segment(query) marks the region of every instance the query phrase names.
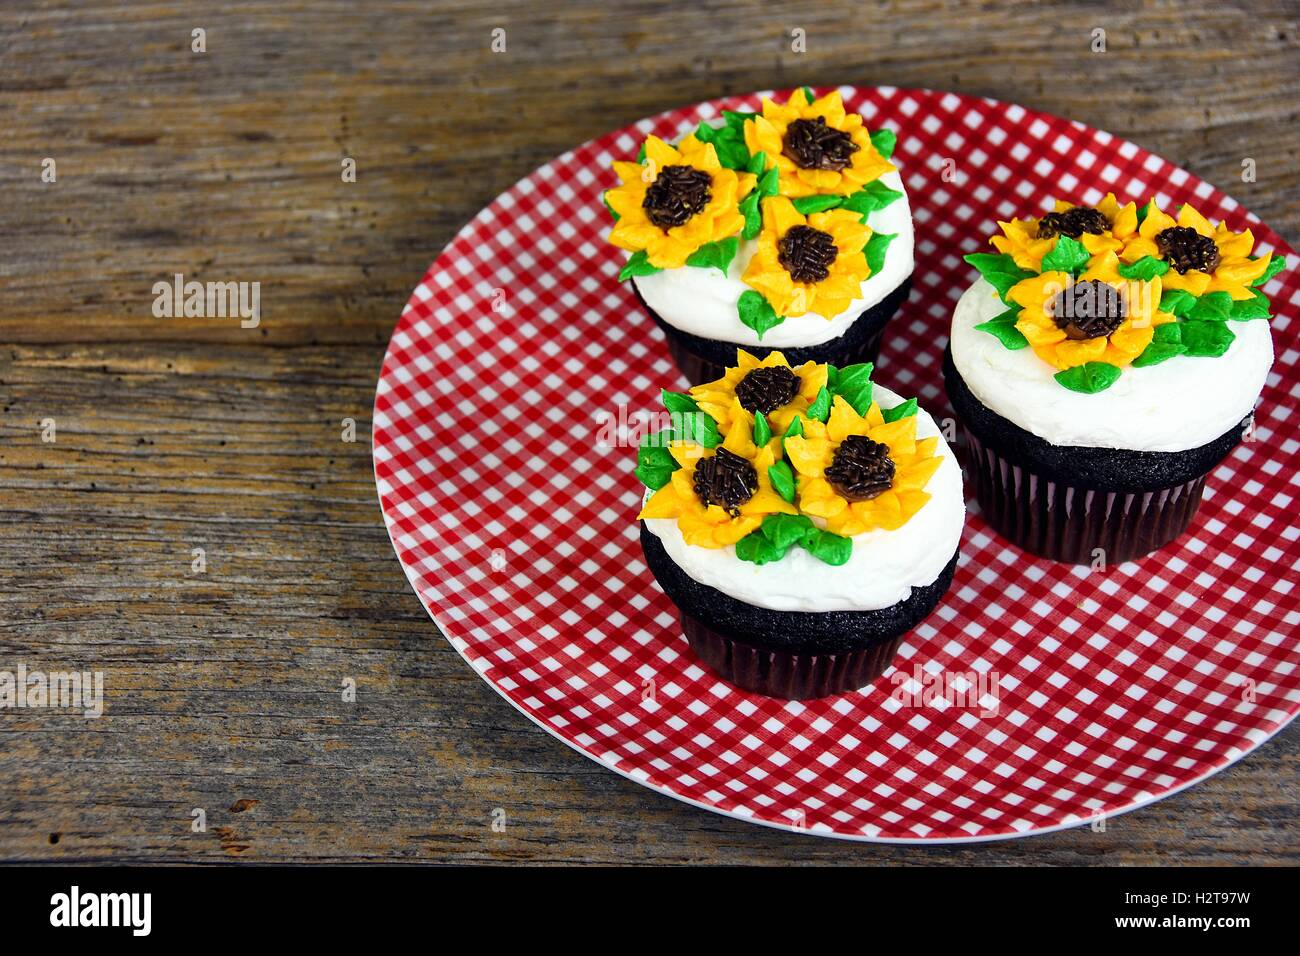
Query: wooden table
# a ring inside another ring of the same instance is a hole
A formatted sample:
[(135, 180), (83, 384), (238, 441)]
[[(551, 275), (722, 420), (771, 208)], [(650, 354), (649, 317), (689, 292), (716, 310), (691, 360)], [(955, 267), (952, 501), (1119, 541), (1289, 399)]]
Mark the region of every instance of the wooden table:
[[(368, 443), (375, 380), (392, 326), (423, 269), (463, 223), (507, 185), (570, 146), (652, 112), (717, 95), (809, 83), (920, 85), (990, 95), (1076, 118), (1134, 140), (1226, 189), (1295, 242), (1300, 236), (1300, 30), (1295, 3), (1168, 3), (1135, 12), (1077, 11), (1072, 4), (823, 3), (806, 7), (750, 2), (533, 4), (230, 2), (223, 13), (188, 13), (174, 5), (68, 1), (0, 11), (0, 403), (4, 409), (0, 458), (0, 665), (104, 670), (108, 712), (97, 721), (52, 711), (0, 710), (0, 859), (130, 861), (312, 860), (992, 863), (1296, 862), (1297, 727), (1206, 784), (1091, 831), (945, 850), (851, 845), (773, 832), (686, 807), (622, 780), (549, 738), (491, 691), (435, 632), (395, 560), (377, 508)], [(172, 277), (261, 282), (261, 326), (244, 330), (236, 319), (155, 318), (152, 285)], [(1256, 159), (1258, 181), (1240, 182), (1242, 158)], [(806, 30), (807, 53), (791, 52), (791, 29)], [(1106, 30), (1107, 53), (1090, 52), (1094, 27)], [(496, 27), (506, 29), (506, 52), (489, 51)], [(192, 52), (193, 29), (205, 29), (206, 53)], [(356, 160), (356, 183), (339, 175), (345, 157)], [(56, 182), (42, 181), (43, 159), (55, 160)], [(341, 699), (348, 678), (358, 686), (355, 704)], [(350, 417), (358, 440), (340, 439)]]

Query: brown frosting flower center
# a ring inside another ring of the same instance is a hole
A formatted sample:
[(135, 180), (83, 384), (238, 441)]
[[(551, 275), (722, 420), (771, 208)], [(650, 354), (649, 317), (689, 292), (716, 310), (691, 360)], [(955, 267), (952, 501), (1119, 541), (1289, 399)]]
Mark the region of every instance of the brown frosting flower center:
[(647, 188), (643, 204), (647, 217), (654, 225), (665, 229), (683, 225), (694, 215), (703, 210), (712, 198), (711, 190), (712, 180), (708, 173), (688, 165), (671, 165), (663, 167), (653, 183)]
[(778, 242), (778, 261), (796, 282), (811, 283), (820, 282), (829, 276), (829, 271), (838, 254), (833, 238), (829, 233), (804, 225), (796, 225), (789, 229)]
[(783, 140), (782, 152), (800, 168), (813, 170), (840, 171), (852, 164), (852, 155), (861, 148), (853, 142), (849, 134), (828, 126), (823, 116), (812, 120), (798, 119), (788, 125)]
[(735, 394), (741, 406), (752, 413), (761, 412), (766, 415), (790, 403), (801, 388), (801, 380), (785, 365), (754, 368), (736, 385)]
[(758, 487), (758, 477), (756, 469), (750, 461), (724, 448), (718, 448), (715, 454), (698, 462), (694, 473), (693, 484), (696, 495), (705, 506), (714, 505), (722, 507), (733, 517), (740, 515), (740, 506), (752, 498)]
[(1068, 286), (1056, 296), (1051, 305), (1051, 314), (1056, 325), (1064, 331), (1070, 339), (1079, 340), (1108, 336), (1122, 324), (1126, 317), (1125, 304), (1116, 288), (1099, 280), (1081, 280)]
[(1155, 236), (1155, 242), (1160, 255), (1173, 268), (1182, 275), (1193, 269), (1209, 273), (1219, 266), (1221, 258), (1218, 246), (1212, 238), (1202, 235), (1190, 227), (1174, 226), (1162, 231)]
[(851, 435), (846, 437), (834, 453), (832, 464), (824, 470), (825, 477), (837, 493), (849, 501), (865, 501), (876, 497), (891, 488), (895, 474), (895, 464), (889, 456), (887, 445), (875, 442), (865, 436)]
[(1077, 240), (1084, 234), (1100, 235), (1110, 228), (1110, 223), (1100, 211), (1094, 208), (1080, 206), (1061, 212), (1046, 213), (1038, 222), (1037, 238), (1050, 238), (1063, 235)]

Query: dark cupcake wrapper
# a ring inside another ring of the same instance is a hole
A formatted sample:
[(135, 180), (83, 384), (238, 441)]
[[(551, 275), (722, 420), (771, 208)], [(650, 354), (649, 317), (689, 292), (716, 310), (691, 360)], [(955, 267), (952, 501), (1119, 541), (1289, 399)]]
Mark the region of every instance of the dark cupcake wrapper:
[(1028, 552), (1059, 561), (1077, 564), (1117, 564), (1149, 554), (1178, 538), (1196, 515), (1206, 479), (1206, 475), (1166, 488), (1136, 492), (1098, 490), (1055, 481), (1005, 458), (981, 442), (969, 428), (962, 427), (967, 450), (967, 473), (985, 518), (1004, 537)]
[(722, 377), (727, 366), (734, 366), (737, 349), (741, 348), (761, 359), (774, 351), (781, 351), (792, 366), (809, 361), (826, 362), (840, 366), (877, 361), (886, 325), (906, 300), (912, 287), (910, 276), (876, 305), (862, 311), (842, 335), (828, 342), (813, 346), (793, 347), (754, 346), (700, 337), (675, 329), (647, 304), (632, 279), (633, 291), (641, 305), (666, 335), (670, 354), (690, 383), (696, 385)]
[(1241, 425), (1202, 447), (1176, 452), (1154, 452), (1052, 445), (993, 412), (975, 398), (955, 368), (950, 351), (945, 355), (944, 372), (948, 396), (961, 424), (967, 477), (986, 519), (998, 533), (1026, 551), (1049, 559), (1076, 564), (1115, 564), (1140, 558), (1169, 544), (1185, 532), (1198, 511), (1207, 475), (1243, 438)]
[(771, 697), (790, 700), (807, 700), (843, 693), (867, 686), (884, 673), (892, 663), (905, 635), (901, 634), (858, 651), (826, 655), (788, 653), (754, 647), (712, 629), (701, 620), (683, 612), (681, 616), (682, 628), (690, 646), (704, 664), (728, 682), (744, 689)]
[(778, 698), (802, 700), (846, 692), (866, 686), (888, 669), (904, 636), (933, 610), (950, 586), (958, 555), (954, 554), (940, 575), (929, 585), (913, 588), (907, 598), (887, 608), (870, 611), (784, 612), (747, 604), (691, 578), (670, 558), (659, 539), (642, 524), (641, 541), (647, 564), (667, 596), (679, 607), (684, 635), (703, 663), (729, 683), (754, 692)]

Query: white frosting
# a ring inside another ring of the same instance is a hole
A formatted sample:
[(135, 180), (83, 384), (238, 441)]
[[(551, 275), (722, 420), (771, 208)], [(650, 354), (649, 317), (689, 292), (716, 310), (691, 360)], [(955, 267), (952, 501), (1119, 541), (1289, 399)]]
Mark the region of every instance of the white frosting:
[[(929, 413), (919, 410), (917, 426), (918, 437), (940, 436), (938, 451), (944, 460), (924, 488), (932, 498), (899, 529), (873, 531), (853, 536), (852, 556), (843, 566), (829, 566), (796, 545), (782, 559), (762, 566), (737, 559), (733, 545), (718, 550), (686, 545), (675, 519), (646, 519), (647, 528), (660, 539), (669, 557), (692, 579), (748, 604), (780, 611), (878, 610), (908, 599), (912, 588), (934, 583), (957, 549), (964, 525), (965, 509), (960, 467)], [(876, 383), (873, 394), (884, 409), (901, 403), (902, 398)]]
[(1234, 428), (1255, 407), (1274, 357), (1269, 322), (1262, 320), (1228, 322), (1236, 338), (1224, 355), (1214, 358), (1180, 356), (1143, 368), (1125, 367), (1116, 383), (1100, 393), (1086, 394), (1066, 389), (1052, 378), (1057, 371), (1028, 348), (1007, 350), (996, 337), (974, 327), (1006, 310), (993, 287), (981, 278), (959, 299), (952, 321), (951, 344), (954, 364), (971, 392), (985, 406), (1024, 429), (1056, 445), (1171, 452), (1199, 448)]
[(829, 319), (812, 311), (796, 317), (787, 317), (783, 323), (765, 332), (761, 341), (756, 332), (738, 321), (737, 304), (741, 294), (750, 288), (740, 280), (757, 246), (756, 240), (742, 241), (725, 277), (715, 269), (682, 267), (632, 279), (646, 302), (665, 322), (684, 332), (709, 339), (732, 342), (742, 346), (803, 347), (822, 344), (843, 335), (862, 311), (875, 305), (900, 286), (914, 269), (914, 235), (909, 203), (901, 177), (896, 171), (880, 177), (881, 183), (905, 194), (883, 209), (868, 213), (868, 223), (874, 232), (897, 235), (887, 248), (881, 271), (868, 277), (861, 285), (860, 295), (843, 312)]

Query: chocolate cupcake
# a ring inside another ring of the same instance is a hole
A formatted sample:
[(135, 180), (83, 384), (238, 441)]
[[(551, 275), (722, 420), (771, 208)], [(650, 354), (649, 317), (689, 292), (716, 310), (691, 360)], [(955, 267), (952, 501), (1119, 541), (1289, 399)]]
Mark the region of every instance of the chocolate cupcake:
[(932, 418), (915, 404), (872, 382), (870, 365), (843, 367), (811, 362), (791, 366), (779, 351), (760, 359), (742, 350), (720, 379), (691, 388), (690, 394), (663, 393), (673, 427), (645, 439), (639, 452), (637, 474), (649, 489), (640, 514), (642, 545), (650, 571), (680, 611), (683, 634), (701, 661), (724, 679), (747, 690), (785, 699), (815, 698), (864, 687), (887, 670), (904, 636), (931, 612), (950, 584), (965, 516), (960, 468)]
[(789, 360), (851, 365), (876, 360), (886, 324), (907, 297), (914, 263), (912, 220), (902, 181), (891, 159), (896, 138), (890, 130), (868, 132), (860, 115), (847, 113), (836, 90), (818, 99), (805, 87), (780, 104), (764, 97), (761, 113), (725, 112), (721, 125), (703, 124), (674, 147), (651, 135), (637, 161), (613, 164), (621, 184), (604, 194), (615, 223), (608, 240), (631, 254), (619, 278), (631, 281), (637, 298), (666, 335), (672, 356), (692, 384), (719, 377), (740, 346), (761, 358), (780, 348)]
[(1259, 288), (1286, 265), (1280, 257), (1252, 256), (1253, 236), (1212, 225), (1189, 204), (1171, 218), (1152, 201), (1139, 208), (1109, 195), (1094, 208), (1061, 203), (1043, 217), (1000, 223), (1002, 234), (991, 239), (999, 253), (966, 256), (983, 275), (957, 302), (944, 368), (946, 387), (969, 448), (967, 463), (976, 498), (991, 525), (1014, 543), (1037, 555), (1078, 564), (1115, 563), (1141, 557), (1177, 539), (1195, 516), (1208, 473), (1249, 434), (1252, 414), (1273, 359), (1268, 300)]

